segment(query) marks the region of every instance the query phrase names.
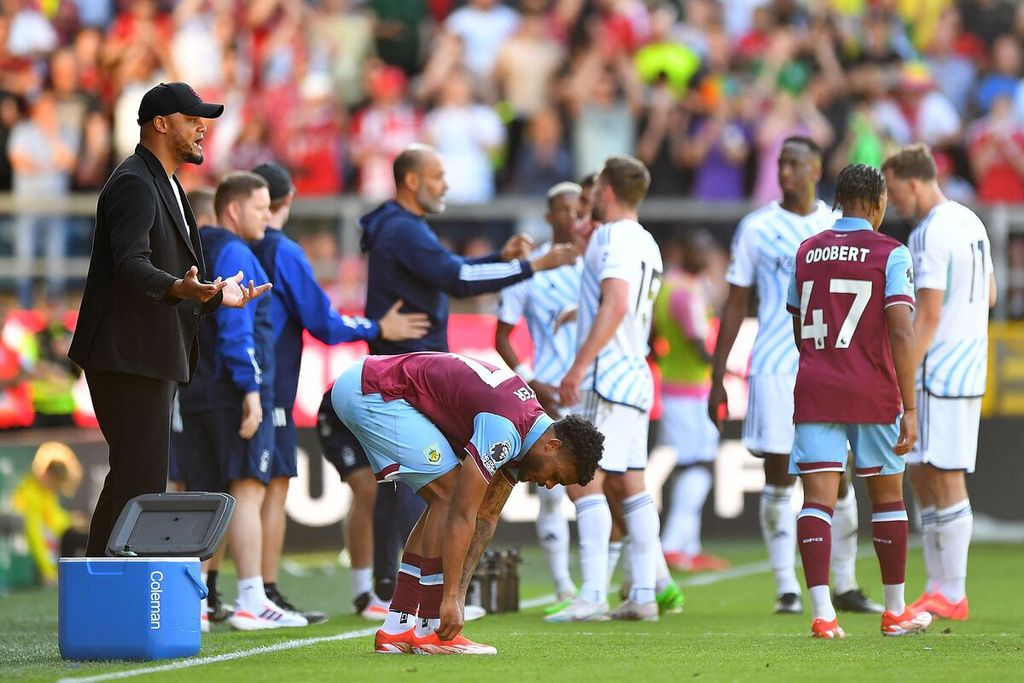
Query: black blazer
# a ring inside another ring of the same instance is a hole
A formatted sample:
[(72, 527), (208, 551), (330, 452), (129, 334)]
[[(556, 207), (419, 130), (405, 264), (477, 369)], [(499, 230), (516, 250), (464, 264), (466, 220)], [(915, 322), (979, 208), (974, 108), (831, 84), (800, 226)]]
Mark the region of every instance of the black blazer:
[(182, 197), (188, 231), (163, 167), (154, 154), (140, 144), (135, 151), (116, 168), (102, 190), (98, 202), (90, 264), (75, 333), (68, 356), (86, 371), (113, 371), (185, 383), (190, 381), (198, 360), (197, 332), (201, 315), (214, 311), (222, 301), (220, 292), (206, 304), (167, 296), (170, 286), (195, 264), (201, 280), (207, 279), (198, 227), (180, 184), (174, 178)]

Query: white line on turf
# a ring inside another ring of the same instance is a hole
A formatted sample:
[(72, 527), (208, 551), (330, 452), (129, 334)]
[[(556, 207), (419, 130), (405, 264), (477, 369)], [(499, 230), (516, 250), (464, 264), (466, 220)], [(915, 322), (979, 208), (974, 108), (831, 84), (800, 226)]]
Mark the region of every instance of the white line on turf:
[(209, 664), (238, 659), (260, 654), (276, 652), (303, 647), (325, 642), (345, 640), (373, 635), (377, 629), (369, 628), (355, 631), (344, 632), (331, 636), (316, 637), (290, 641), (217, 655), (177, 661), (162, 665), (139, 668), (84, 677), (71, 677), (60, 679), (57, 683), (97, 683), (101, 681), (129, 678), (154, 673), (179, 670)]

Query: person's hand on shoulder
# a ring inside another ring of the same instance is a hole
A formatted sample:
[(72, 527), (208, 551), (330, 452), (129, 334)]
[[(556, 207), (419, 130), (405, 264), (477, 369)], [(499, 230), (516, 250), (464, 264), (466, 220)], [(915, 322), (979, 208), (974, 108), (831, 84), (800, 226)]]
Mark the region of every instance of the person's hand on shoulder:
[(531, 261), (531, 266), (535, 272), (558, 268), (564, 265), (569, 265), (574, 263), (578, 257), (579, 253), (575, 246), (569, 243), (562, 243), (560, 244), (555, 244), (545, 253), (541, 256)]
[(399, 341), (422, 338), (429, 332), (430, 322), (426, 313), (402, 313), (398, 311), (405, 302), (400, 298), (392, 306), (384, 316), (378, 320), (381, 338), (390, 341)]
[(525, 234), (516, 234), (508, 240), (502, 249), (501, 254), (502, 260), (507, 262), (515, 260), (527, 260), (534, 247), (534, 242), (532, 238)]

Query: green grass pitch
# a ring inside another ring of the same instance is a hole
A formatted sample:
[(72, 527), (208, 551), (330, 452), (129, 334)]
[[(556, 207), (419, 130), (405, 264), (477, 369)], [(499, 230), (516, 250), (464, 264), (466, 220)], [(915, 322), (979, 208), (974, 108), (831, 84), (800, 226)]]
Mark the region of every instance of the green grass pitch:
[[(849, 636), (842, 642), (814, 641), (809, 636), (810, 616), (779, 616), (771, 614), (773, 584), (760, 543), (717, 544), (708, 548), (733, 560), (735, 569), (726, 575), (680, 575), (688, 601), (684, 614), (664, 617), (660, 623), (614, 623), (544, 624), (539, 606), (512, 615), (493, 615), (468, 625), (467, 636), (497, 646), (497, 657), (456, 657), (380, 656), (372, 653), (372, 635), (356, 635), (374, 626), (349, 614), (347, 573), (325, 555), (292, 558), (280, 581), (283, 591), (299, 606), (323, 608), (333, 616), (326, 624), (300, 629), (251, 633), (232, 632), (222, 625), (204, 638), (200, 659), (165, 662), (70, 663), (60, 660), (57, 645), (57, 598), (55, 589), (18, 592), (0, 597), (0, 681), (114, 680), (169, 681), (352, 681), (423, 682), (470, 681), (477, 683), (520, 681), (735, 681), (758, 680), (803, 681), (1024, 681), (1024, 547), (1017, 545), (978, 545), (972, 547), (969, 586), (972, 618), (966, 622), (936, 622), (927, 635), (890, 639), (879, 636), (877, 615), (842, 615), (840, 619)], [(551, 591), (538, 551), (528, 548), (521, 574), (523, 599), (535, 598)], [(870, 547), (864, 546), (858, 564), (858, 577), (870, 596), (880, 597), (879, 572)], [(914, 599), (923, 585), (920, 549), (910, 550), (908, 598)], [(226, 571), (221, 582), (229, 600), (233, 594), (233, 579)], [(298, 646), (253, 653), (285, 643)]]

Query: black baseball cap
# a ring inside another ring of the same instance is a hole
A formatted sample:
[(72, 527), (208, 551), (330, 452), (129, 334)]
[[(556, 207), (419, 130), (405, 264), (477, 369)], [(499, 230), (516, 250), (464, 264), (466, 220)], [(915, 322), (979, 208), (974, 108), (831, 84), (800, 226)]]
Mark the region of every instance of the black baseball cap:
[(271, 162), (261, 164), (252, 169), (252, 172), (262, 177), (268, 184), (271, 201), (275, 201), (284, 198), (294, 191), (291, 175), (287, 169), (276, 163)]
[(158, 116), (164, 116), (176, 113), (199, 116), (203, 118), (217, 118), (224, 112), (223, 104), (205, 103), (191, 86), (183, 82), (172, 82), (162, 83), (152, 88), (144, 95), (139, 108), (138, 117), (138, 122), (140, 126)]

